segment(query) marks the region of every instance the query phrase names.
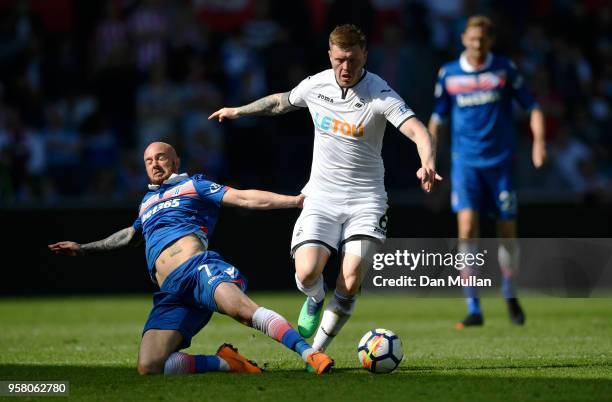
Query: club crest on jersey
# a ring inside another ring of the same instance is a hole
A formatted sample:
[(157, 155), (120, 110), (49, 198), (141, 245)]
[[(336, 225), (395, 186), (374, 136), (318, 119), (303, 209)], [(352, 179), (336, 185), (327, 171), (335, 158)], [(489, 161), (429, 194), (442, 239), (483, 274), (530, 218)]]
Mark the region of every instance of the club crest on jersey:
[(359, 98), (359, 100), (353, 104), (353, 107), (357, 110), (358, 110), (362, 109), (365, 104), (366, 103), (364, 98)]
[(222, 187), (221, 185), (216, 183), (212, 183), (209, 189), (210, 193), (215, 193), (219, 191)]

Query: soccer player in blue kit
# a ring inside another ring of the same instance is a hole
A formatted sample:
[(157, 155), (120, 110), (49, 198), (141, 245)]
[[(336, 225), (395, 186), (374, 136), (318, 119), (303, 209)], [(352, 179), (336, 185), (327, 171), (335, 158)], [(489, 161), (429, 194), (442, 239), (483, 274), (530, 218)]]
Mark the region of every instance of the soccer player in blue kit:
[[(533, 165), (537, 168), (541, 167), (546, 157), (544, 114), (525, 86), (523, 78), (509, 59), (489, 52), (493, 44), (492, 23), (488, 17), (477, 15), (469, 18), (462, 36), (462, 43), (465, 49), (459, 59), (446, 64), (441, 68), (435, 90), (435, 107), (429, 123), (429, 131), (436, 138), (445, 119), (451, 115), (451, 145), (452, 161), (451, 165), (452, 207), (457, 214), (459, 246), (459, 253), (476, 253), (476, 240), (479, 236), (480, 215), (493, 212), (497, 219), (497, 234), (499, 238), (498, 259), (503, 279), (502, 288), (512, 323), (519, 325), (525, 324), (525, 316), (517, 298), (515, 282), (519, 261), (519, 248), (516, 239), (517, 202), (513, 168), (516, 140), (513, 120), (513, 100), (517, 100), (520, 105), (530, 113), (530, 127), (533, 135), (532, 156)], [(484, 322), (476, 287), (465, 287), (464, 291), (468, 307), (468, 316), (457, 324), (457, 328), (482, 325)], [(461, 275), (468, 275), (471, 270), (465, 269)]]
[(151, 278), (161, 289), (154, 294), (153, 306), (143, 331), (138, 360), (139, 374), (180, 374), (222, 371), (260, 373), (261, 369), (228, 344), (221, 345), (215, 355), (192, 355), (178, 351), (190, 346), (191, 340), (208, 322), (215, 311), (225, 314), (248, 326), (257, 329), (296, 352), (318, 374), (327, 373), (333, 365), (333, 360), (323, 353), (315, 350), (293, 329), (286, 319), (273, 311), (259, 306), (245, 294), (246, 280), (235, 267), (224, 261), (220, 255), (208, 249), (208, 242), (216, 224), (221, 205), (255, 209), (301, 208), (304, 196), (289, 196), (255, 190), (239, 190), (211, 182), (203, 175), (178, 174), (180, 161), (173, 147), (166, 143), (154, 142), (147, 147), (144, 153), (144, 163), (151, 185), (140, 206), (139, 215), (134, 224), (102, 240), (86, 244), (64, 241), (49, 245), (49, 249), (58, 254), (77, 256), (139, 244), (144, 237), (148, 267)]

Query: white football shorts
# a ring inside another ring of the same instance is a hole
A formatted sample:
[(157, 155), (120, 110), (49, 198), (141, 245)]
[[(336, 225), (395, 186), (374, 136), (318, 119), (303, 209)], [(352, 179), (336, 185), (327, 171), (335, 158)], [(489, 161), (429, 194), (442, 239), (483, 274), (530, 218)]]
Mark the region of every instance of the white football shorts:
[(303, 209), (294, 226), (291, 244), (291, 255), (302, 245), (312, 243), (324, 245), (332, 252), (337, 252), (346, 240), (363, 236), (379, 239), (382, 243), (386, 239), (387, 217), (386, 213), (388, 206), (386, 200), (367, 199), (340, 201), (318, 198), (306, 197), (304, 202)]

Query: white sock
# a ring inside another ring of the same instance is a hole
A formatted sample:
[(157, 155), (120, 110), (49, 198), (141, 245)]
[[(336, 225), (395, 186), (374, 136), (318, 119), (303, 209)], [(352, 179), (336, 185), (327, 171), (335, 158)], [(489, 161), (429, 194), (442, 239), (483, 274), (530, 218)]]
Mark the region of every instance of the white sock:
[(205, 371), (230, 371), (230, 365), (222, 358), (215, 355), (193, 355), (181, 352), (174, 352), (169, 356), (164, 365), (164, 375), (186, 374), (190, 374), (198, 372), (197, 370), (196, 359), (205, 359), (209, 362), (212, 360), (218, 360), (219, 364), (218, 370), (212, 370), (208, 367)]
[(515, 239), (501, 239), (498, 248), (498, 262), (504, 276), (511, 278), (515, 276), (519, 269), (520, 255), (520, 247), (518, 241)]
[(321, 322), (314, 339), (313, 348), (318, 351), (323, 351), (327, 348), (334, 338), (340, 331), (352, 314), (356, 299), (356, 295), (351, 296), (342, 294), (335, 290), (334, 297), (325, 310)]
[(296, 284), (299, 290), (307, 296), (312, 298), (316, 303), (319, 303), (325, 299), (325, 292), (323, 275), (320, 275), (318, 279), (315, 282), (315, 283), (309, 286), (304, 285), (298, 278), (296, 273), (295, 278)]

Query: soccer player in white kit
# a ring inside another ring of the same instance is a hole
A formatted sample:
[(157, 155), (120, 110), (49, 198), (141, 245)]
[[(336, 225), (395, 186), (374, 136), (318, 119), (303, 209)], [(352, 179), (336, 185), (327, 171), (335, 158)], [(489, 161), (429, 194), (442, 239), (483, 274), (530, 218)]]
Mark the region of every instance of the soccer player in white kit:
[[(416, 174), (424, 191), (429, 192), (436, 181), (443, 179), (435, 172), (435, 149), (431, 135), (397, 93), (380, 77), (364, 69), (367, 56), (365, 35), (356, 26), (347, 24), (335, 28), (329, 36), (329, 56), (332, 68), (307, 78), (291, 91), (267, 96), (245, 106), (222, 108), (209, 116), (220, 121), (252, 115), (277, 115), (308, 107), (315, 129), (313, 159), (310, 178), (302, 192), (306, 197), (303, 210), (295, 225), (291, 243), (291, 250), (295, 260), (295, 277), (297, 286), (307, 297), (299, 315), (298, 328), (302, 336), (309, 337), (316, 333), (312, 348), (324, 351), (352, 314), (361, 283), (371, 263), (372, 255), (385, 240), (387, 220), (387, 196), (384, 186), (384, 167), (381, 155), (382, 142), (387, 120), (403, 134), (416, 143), (421, 165)], [(332, 252), (341, 252), (341, 266), (333, 298), (321, 316), (325, 295), (322, 272)]]

